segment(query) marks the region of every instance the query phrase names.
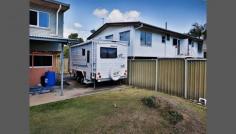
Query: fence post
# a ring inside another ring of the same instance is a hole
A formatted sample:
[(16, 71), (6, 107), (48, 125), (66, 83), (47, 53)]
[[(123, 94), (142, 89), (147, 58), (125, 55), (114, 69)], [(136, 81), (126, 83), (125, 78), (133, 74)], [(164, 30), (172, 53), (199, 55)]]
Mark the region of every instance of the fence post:
[(185, 61), (185, 79), (184, 83), (185, 81), (184, 90), (184, 96), (186, 100), (187, 98), (187, 83), (188, 77), (187, 79), (188, 73), (188, 67), (187, 69), (188, 65), (188, 62), (186, 58)]
[(156, 77), (155, 80), (155, 91), (157, 91), (157, 87), (158, 75), (158, 59), (156, 59), (156, 70), (155, 74), (156, 72), (155, 77)]
[(128, 59), (128, 68), (129, 66), (128, 71), (128, 81), (130, 87), (131, 79), (131, 61), (132, 60)]

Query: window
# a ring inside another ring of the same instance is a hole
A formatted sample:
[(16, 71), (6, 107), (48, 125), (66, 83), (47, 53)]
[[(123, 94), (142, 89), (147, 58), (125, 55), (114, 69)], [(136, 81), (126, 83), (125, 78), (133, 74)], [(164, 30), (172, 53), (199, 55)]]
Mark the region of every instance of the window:
[(165, 41), (165, 37), (166, 36), (162, 35), (162, 43), (165, 43), (166, 39)]
[(36, 25), (37, 27), (37, 12), (35, 11), (30, 11), (30, 25)]
[(31, 54), (29, 59), (30, 61), (29, 62), (29, 66), (32, 67), (32, 56)]
[(33, 56), (33, 66), (52, 66), (52, 56), (35, 56), (37, 55)]
[(127, 31), (119, 33), (120, 37), (120, 41), (127, 41), (129, 46), (130, 44), (130, 31)]
[(203, 45), (200, 43), (198, 43), (198, 53), (201, 53), (203, 48)]
[(173, 45), (176, 46), (177, 46), (177, 39), (175, 37), (173, 40)]
[(82, 56), (85, 56), (85, 49), (82, 49)]
[(188, 39), (188, 44), (191, 45), (192, 44), (192, 40), (190, 39)]
[(34, 26), (48, 28), (49, 26), (49, 14), (47, 12), (37, 11), (30, 10), (30, 25), (33, 25)]
[(170, 41), (170, 36), (171, 35), (167, 34), (167, 41)]
[(204, 58), (207, 58), (207, 52), (204, 52)]
[(107, 35), (109, 36), (105, 36), (105, 39), (109, 40), (113, 40), (113, 35)]
[(49, 17), (48, 13), (44, 12), (39, 12), (39, 26), (42, 27), (48, 27), (49, 25)]
[(144, 46), (152, 46), (152, 33), (148, 32), (145, 32), (141, 31), (140, 42), (141, 40), (141, 45)]
[(192, 39), (188, 39), (188, 44), (192, 46), (193, 47), (194, 47), (194, 43)]
[(101, 47), (100, 50), (100, 58), (117, 58), (117, 48), (111, 48), (105, 47)]
[(87, 54), (87, 63), (91, 62), (90, 61), (90, 51), (88, 49)]

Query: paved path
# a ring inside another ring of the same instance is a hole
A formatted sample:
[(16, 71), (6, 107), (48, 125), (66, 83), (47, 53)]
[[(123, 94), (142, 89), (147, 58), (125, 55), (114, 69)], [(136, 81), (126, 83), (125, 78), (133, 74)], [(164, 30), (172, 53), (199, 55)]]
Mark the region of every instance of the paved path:
[(105, 86), (100, 85), (95, 89), (91, 86), (87, 86), (78, 84), (76, 81), (69, 81), (70, 85), (70, 86), (65, 87), (64, 91), (64, 95), (62, 96), (60, 96), (60, 89), (55, 89), (54, 92), (47, 93), (43, 94), (29, 95), (29, 98), (30, 106), (33, 106), (48, 103), (57, 101), (64, 100), (81, 96), (90, 95), (96, 93), (97, 93), (108, 90), (117, 90), (127, 88), (127, 86), (125, 85), (103, 85)]

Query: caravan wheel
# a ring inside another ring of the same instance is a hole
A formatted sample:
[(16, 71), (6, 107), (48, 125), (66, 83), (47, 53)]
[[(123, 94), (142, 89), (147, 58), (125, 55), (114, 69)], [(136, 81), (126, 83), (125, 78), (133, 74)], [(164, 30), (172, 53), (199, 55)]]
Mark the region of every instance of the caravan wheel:
[(79, 79), (81, 80), (79, 82), (82, 84), (84, 84), (84, 78), (83, 77)]

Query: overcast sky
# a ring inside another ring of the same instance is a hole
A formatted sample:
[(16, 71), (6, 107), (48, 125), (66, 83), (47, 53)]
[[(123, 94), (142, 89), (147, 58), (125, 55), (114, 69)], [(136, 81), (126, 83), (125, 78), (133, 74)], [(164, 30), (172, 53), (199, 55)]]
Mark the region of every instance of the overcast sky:
[(207, 0), (58, 0), (65, 3), (70, 4), (70, 9), (65, 12), (64, 21), (64, 37), (66, 37), (71, 33), (77, 32), (79, 36), (85, 39), (91, 34), (89, 30), (99, 28), (103, 23), (103, 17), (105, 22), (130, 21), (141, 21), (153, 25), (160, 27), (164, 27), (166, 21), (168, 24), (168, 29), (172, 30), (177, 32), (184, 33), (188, 32), (191, 27), (193, 23), (197, 22), (201, 24), (206, 24), (206, 10)]

